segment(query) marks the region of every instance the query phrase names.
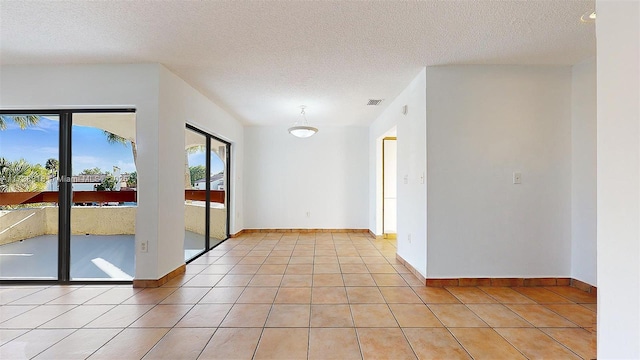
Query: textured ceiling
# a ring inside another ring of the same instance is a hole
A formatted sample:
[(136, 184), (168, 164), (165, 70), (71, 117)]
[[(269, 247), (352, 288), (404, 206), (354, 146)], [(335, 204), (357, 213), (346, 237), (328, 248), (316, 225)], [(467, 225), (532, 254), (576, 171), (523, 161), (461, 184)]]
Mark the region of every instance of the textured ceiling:
[[(374, 1), (343, 2), (313, 1), (298, 2), (128, 1), (55, 2), (51, 1), (0, 1), (0, 63), (6, 64), (141, 63), (160, 62), (248, 125), (288, 125), (299, 119), (299, 105), (308, 105), (307, 117), (312, 125), (368, 125), (424, 66), (455, 64), (574, 64), (595, 54), (595, 25), (580, 23), (580, 16), (595, 6), (593, 1), (558, 0), (554, 1), (426, 1), (422, 2)], [(378, 107), (366, 106), (368, 99), (388, 99)]]

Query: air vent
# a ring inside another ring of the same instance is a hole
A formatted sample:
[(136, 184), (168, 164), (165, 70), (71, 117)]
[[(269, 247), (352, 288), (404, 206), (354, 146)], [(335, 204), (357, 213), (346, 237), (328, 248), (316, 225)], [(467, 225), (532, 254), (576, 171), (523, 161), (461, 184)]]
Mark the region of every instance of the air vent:
[(380, 104), (383, 100), (384, 99), (369, 99), (368, 103), (366, 104), (372, 106), (376, 106)]

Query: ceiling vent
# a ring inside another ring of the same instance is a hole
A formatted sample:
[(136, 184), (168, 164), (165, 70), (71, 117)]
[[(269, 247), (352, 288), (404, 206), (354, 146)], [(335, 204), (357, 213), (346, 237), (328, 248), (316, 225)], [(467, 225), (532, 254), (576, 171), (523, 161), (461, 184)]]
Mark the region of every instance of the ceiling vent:
[(366, 104), (372, 106), (376, 106), (380, 104), (383, 100), (384, 99), (369, 99), (368, 103)]

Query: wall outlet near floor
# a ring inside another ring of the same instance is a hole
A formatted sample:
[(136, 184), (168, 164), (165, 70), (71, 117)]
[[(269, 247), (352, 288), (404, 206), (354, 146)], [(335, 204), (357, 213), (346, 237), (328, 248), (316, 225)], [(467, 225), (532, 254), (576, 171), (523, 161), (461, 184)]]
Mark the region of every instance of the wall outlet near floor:
[(310, 215), (310, 211), (307, 211), (306, 213), (306, 217), (308, 217), (309, 219)]
[(513, 175), (513, 184), (521, 184), (522, 182), (522, 174), (518, 172), (514, 172)]
[(140, 252), (144, 253), (148, 252), (148, 243), (147, 241), (143, 241), (141, 242), (140, 243)]

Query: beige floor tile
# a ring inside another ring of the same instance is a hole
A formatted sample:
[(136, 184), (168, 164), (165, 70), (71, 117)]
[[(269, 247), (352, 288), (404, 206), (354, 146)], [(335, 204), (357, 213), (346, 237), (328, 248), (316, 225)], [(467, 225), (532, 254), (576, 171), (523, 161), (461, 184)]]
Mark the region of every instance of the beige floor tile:
[(312, 304), (347, 304), (348, 302), (346, 294), (344, 287), (339, 287), (314, 287), (312, 290)]
[(314, 269), (313, 267), (314, 274), (339, 274), (341, 273), (340, 266), (337, 262), (334, 264), (314, 264)]
[(76, 307), (76, 305), (41, 305), (1, 323), (0, 324), (0, 328), (31, 329), (35, 328), (47, 322)]
[(197, 359), (200, 354), (211, 338), (215, 330), (212, 328), (172, 328), (143, 359)]
[[(408, 285), (413, 287), (418, 286), (425, 286), (424, 280), (421, 280), (417, 278), (415, 274), (409, 273), (400, 273), (400, 274), (407, 283)], [(397, 266), (399, 265), (395, 265), (393, 266)]]
[(514, 290), (526, 296), (540, 304), (555, 303), (572, 303), (570, 300), (546, 289), (541, 287), (515, 287)]
[(325, 327), (329, 328), (346, 327), (353, 327), (354, 325), (351, 312), (349, 305), (311, 305), (311, 318), (310, 327)]
[(224, 276), (219, 274), (197, 274), (182, 286), (189, 287), (211, 287), (216, 285)]
[(588, 328), (593, 327), (596, 321), (596, 313), (580, 305), (576, 304), (549, 304), (544, 306), (574, 323), (582, 327), (586, 327)]
[(14, 317), (24, 313), (33, 309), (37, 306), (35, 305), (2, 305), (0, 308), (0, 322), (8, 320)]
[(78, 359), (85, 359), (101, 347), (119, 333), (121, 329), (79, 329), (38, 355), (33, 359), (63, 359), (67, 360)]
[(168, 328), (140, 328), (142, 329), (126, 328), (92, 355), (88, 358), (91, 360), (103, 359), (108, 360), (116, 359), (123, 360), (129, 359), (134, 360), (141, 359), (170, 329)]
[(138, 292), (123, 302), (123, 304), (158, 304), (176, 290), (176, 288), (164, 288), (146, 288)]
[(185, 274), (190, 275), (195, 275), (199, 273), (205, 268), (209, 265), (203, 264), (197, 264), (196, 262), (201, 259), (199, 259), (187, 265), (186, 264)]
[(418, 287), (414, 286), (413, 289), (416, 294), (427, 304), (458, 304), (461, 302), (459, 300), (444, 288), (436, 287), (428, 287), (420, 286)]
[(290, 256), (268, 256), (264, 263), (266, 265), (286, 265), (288, 264), (290, 260)]
[(262, 327), (264, 326), (271, 307), (271, 305), (263, 304), (235, 304), (231, 309), (220, 326), (223, 327)]
[(198, 360), (217, 359), (223, 360), (236, 359), (251, 359), (254, 353), (262, 332), (262, 328), (220, 328), (215, 333), (201, 354)]
[(375, 282), (370, 274), (366, 273), (367, 274), (362, 274), (358, 273), (354, 274), (346, 274), (346, 273), (342, 275), (345, 286), (376, 286)]
[(447, 287), (446, 289), (463, 303), (467, 304), (480, 303), (496, 303), (496, 300), (491, 297), (477, 287)]
[(597, 304), (593, 303), (585, 303), (580, 305), (594, 312), (597, 312)]
[(289, 262), (289, 265), (311, 264), (315, 263), (314, 262), (314, 258), (313, 253), (312, 251), (303, 253), (308, 256), (306, 256), (296, 255), (301, 253), (300, 251), (296, 252), (295, 250)]
[[(274, 249), (269, 255), (269, 257), (284, 257), (288, 258), (291, 257), (293, 247), (289, 250), (276, 250), (274, 247)], [(283, 248), (282, 246), (279, 248)]]
[(82, 304), (96, 297), (110, 289), (106, 287), (84, 287), (70, 292), (51, 301), (47, 304)]
[(364, 359), (416, 359), (416, 358), (408, 342), (399, 328), (381, 328), (377, 329), (365, 328), (357, 328), (357, 334)]
[(313, 286), (315, 287), (340, 286), (344, 286), (344, 282), (341, 274), (313, 274)]
[(425, 304), (389, 304), (389, 306), (398, 323), (402, 327), (442, 327), (442, 324)]
[(274, 301), (276, 294), (278, 290), (278, 287), (247, 287), (241, 295), (237, 300), (237, 303), (259, 303), (270, 304)]
[(505, 287), (480, 287), (480, 289), (495, 299), (499, 302), (505, 304), (535, 304), (535, 302), (529, 298), (515, 291), (511, 288)]
[(532, 328), (523, 329), (507, 328), (494, 329), (497, 332), (510, 343), (521, 352), (529, 359), (574, 359), (579, 360), (580, 358), (543, 332), (538, 329)]
[(407, 282), (406, 282), (402, 276), (396, 273), (397, 274), (372, 274), (372, 276), (377, 285), (381, 287), (386, 286), (408, 286)]
[(472, 359), (466, 351), (451, 334), (447, 329), (441, 328), (403, 328), (402, 330), (418, 358), (422, 360), (431, 359), (435, 360), (440, 359), (446, 360), (467, 359)]
[[(193, 304), (197, 303), (209, 292), (209, 288), (193, 287), (181, 287), (174, 292), (162, 301), (161, 304)], [(212, 275), (215, 276), (220, 276), (218, 275)]]
[(262, 275), (282, 275), (286, 272), (287, 265), (283, 264), (271, 265), (266, 264), (268, 265), (262, 265), (258, 271), (257, 274)]
[(307, 359), (307, 352), (309, 336), (309, 330), (306, 328), (292, 328), (288, 329), (282, 328), (265, 328), (255, 353), (255, 359)]
[(166, 288), (176, 288), (182, 286), (192, 279), (195, 275), (192, 275), (180, 274), (170, 280), (166, 283), (161, 286), (161, 287)]
[(16, 338), (0, 347), (0, 359), (29, 359), (40, 353), (69, 335), (75, 331), (74, 329), (36, 329)]
[(28, 331), (30, 330), (26, 329), (0, 329), (0, 346), (24, 334)]
[(394, 267), (389, 264), (385, 262), (384, 264), (375, 263), (377, 264), (366, 264), (367, 267), (370, 273), (375, 274), (397, 274), (397, 272)]
[(346, 264), (362, 264), (364, 263), (361, 257), (359, 256), (342, 256), (338, 255), (338, 260), (341, 265)]
[(309, 304), (311, 301), (311, 288), (305, 288), (281, 288), (279, 289), (274, 302), (278, 304), (286, 304), (284, 303), (293, 304)]
[(128, 326), (154, 307), (154, 305), (118, 305), (86, 325), (89, 328), (123, 328)]
[(506, 306), (530, 323), (536, 327), (576, 327), (577, 325), (567, 320), (563, 317), (548, 309), (542, 305), (524, 305), (510, 304)]
[(235, 303), (236, 301), (245, 289), (246, 288), (240, 287), (217, 287), (210, 290), (200, 301), (200, 303)]
[(488, 328), (451, 328), (451, 332), (470, 355), (475, 359), (488, 359), (492, 360), (497, 359), (526, 359), (521, 353), (492, 329)]
[(228, 287), (243, 286), (241, 287), (247, 286), (253, 277), (253, 275), (238, 275), (228, 274), (223, 277), (216, 285), (216, 287)]
[(188, 327), (192, 328), (203, 327), (218, 327), (231, 308), (233, 304), (196, 304), (176, 325), (176, 327)]
[(215, 274), (224, 275), (234, 268), (234, 265), (226, 264), (212, 264), (214, 265), (210, 265), (201, 272), (201, 274)]
[(112, 309), (115, 305), (86, 305), (82, 306), (79, 306), (68, 311), (40, 326), (43, 328), (80, 328)]
[(399, 327), (387, 304), (353, 304), (350, 305), (355, 326), (358, 327)]
[(556, 286), (554, 287), (546, 287), (546, 289), (550, 291), (558, 294), (574, 302), (579, 303), (597, 303), (597, 297), (593, 294), (588, 293), (573, 287), (567, 286)]
[(85, 304), (94, 305), (105, 305), (112, 304), (114, 305), (119, 304), (141, 291), (143, 290), (139, 288), (112, 288), (99, 295), (85, 302)]
[(309, 327), (310, 313), (310, 305), (277, 304), (272, 306), (272, 307), (266, 323), (266, 327), (302, 327), (307, 328)]
[(45, 289), (45, 287), (40, 287), (34, 286), (32, 287), (26, 287), (7, 289), (3, 289), (0, 293), (0, 305), (3, 305), (11, 303), (15, 301), (17, 305), (26, 305), (20, 302), (20, 300)]
[(248, 284), (249, 287), (276, 287), (280, 286), (281, 280), (282, 282), (283, 275), (279, 275), (271, 274), (267, 275), (263, 274), (256, 274)]
[(349, 303), (353, 304), (362, 303), (385, 303), (384, 297), (382, 295), (380, 291), (377, 287), (346, 287), (347, 294)]
[(463, 304), (429, 304), (428, 306), (430, 309), (443, 324), (447, 327), (485, 327), (489, 326)]
[(54, 286), (56, 287), (51, 287), (38, 291), (14, 301), (15, 304), (26, 305), (39, 305), (47, 303), (78, 289), (77, 287), (59, 286)]
[(284, 276), (280, 285), (282, 287), (312, 287), (312, 275), (284, 275)]
[(308, 359), (313, 360), (329, 360), (333, 359), (338, 360), (357, 359), (361, 359), (361, 355), (356, 333), (355, 329), (345, 328), (334, 328), (330, 329), (322, 328), (311, 328), (309, 336), (309, 350)]
[(340, 267), (343, 274), (369, 274), (369, 271), (365, 264), (341, 264)]
[(420, 299), (410, 287), (381, 287), (379, 289), (387, 303), (412, 303), (423, 304), (422, 300)]
[(495, 328), (500, 327), (529, 327), (533, 326), (508, 308), (501, 304), (469, 304), (466, 306), (490, 326)]
[[(391, 273), (395, 273), (396, 271), (395, 267), (390, 267), (390, 265), (386, 258), (382, 256), (363, 256), (362, 259), (365, 264), (369, 267), (372, 273), (374, 272)], [(385, 265), (383, 266), (376, 266), (378, 265)]]
[(233, 267), (228, 273), (231, 274), (237, 274), (252, 275), (256, 274), (261, 265), (259, 264), (245, 264), (247, 265), (238, 264)]
[(237, 264), (243, 264), (241, 265), (252, 264), (261, 264), (266, 260), (266, 256), (246, 256), (240, 260)]
[(292, 264), (290, 263), (287, 267), (286, 272), (285, 270), (285, 275), (312, 275), (313, 273), (313, 265), (311, 264)]
[(574, 352), (584, 359), (596, 359), (596, 351), (595, 344), (592, 340), (593, 334), (589, 331), (579, 328), (545, 328), (540, 330), (544, 332)]
[(130, 327), (172, 327), (191, 309), (193, 305), (157, 305), (133, 323)]

